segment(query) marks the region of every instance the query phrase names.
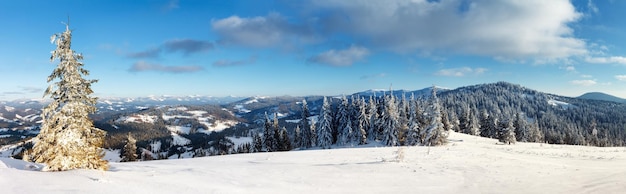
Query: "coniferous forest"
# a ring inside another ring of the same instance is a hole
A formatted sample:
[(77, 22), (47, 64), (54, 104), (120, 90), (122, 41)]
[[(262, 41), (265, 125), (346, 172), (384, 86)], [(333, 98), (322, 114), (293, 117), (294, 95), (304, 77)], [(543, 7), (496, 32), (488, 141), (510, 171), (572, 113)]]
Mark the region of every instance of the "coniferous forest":
[[(205, 112), (217, 120), (232, 120), (240, 123), (222, 131), (209, 133), (200, 133), (206, 125), (188, 116), (165, 118), (166, 114), (190, 115), (184, 111), (170, 111), (166, 108), (155, 107), (142, 110), (119, 113), (100, 113), (93, 116), (95, 126), (107, 132), (104, 149), (120, 149), (120, 157), (125, 161), (144, 160), (271, 151), (286, 151), (296, 149), (325, 149), (366, 145), (381, 146), (436, 146), (446, 143), (446, 136), (451, 131), (496, 139), (505, 144), (513, 144), (517, 142), (529, 142), (594, 146), (625, 146), (626, 105), (622, 103), (564, 97), (540, 92), (506, 82), (465, 86), (455, 89), (431, 88), (419, 91), (385, 91), (330, 97), (311, 96), (307, 97), (292, 97), (250, 98), (223, 105), (203, 105), (185, 106), (191, 110)], [(187, 126), (190, 132), (177, 135), (189, 141), (184, 143), (177, 143), (169, 129), (172, 126)], [(153, 115), (155, 122), (119, 122), (120, 118), (130, 117), (134, 115)], [(10, 154), (19, 159), (32, 144), (25, 143), (22, 149), (17, 149)], [(229, 137), (248, 137), (252, 141), (235, 143)], [(228, 112), (227, 110), (236, 111), (243, 103), (248, 110), (244, 112)], [(28, 135), (17, 131), (8, 131), (21, 136)], [(136, 146), (127, 144), (132, 140)], [(135, 150), (134, 155), (128, 151)]]
[[(465, 87), (454, 90), (447, 90), (437, 93), (434, 86), (431, 95), (423, 95), (418, 98), (405, 94), (394, 94), (392, 90), (385, 95), (364, 97), (359, 95), (337, 98), (324, 98), (318, 115), (312, 119), (306, 101), (302, 102), (302, 113), (301, 120), (292, 133), (290, 147), (305, 149), (312, 147), (329, 148), (333, 145), (340, 146), (354, 146), (377, 142), (387, 146), (434, 146), (446, 143), (447, 134), (452, 131), (496, 139), (505, 144), (513, 144), (517, 142), (529, 142), (593, 146), (623, 146), (626, 138), (625, 129), (624, 104), (604, 101), (593, 101), (556, 96), (527, 89), (521, 86), (504, 82)], [(264, 145), (259, 141), (253, 142), (258, 149), (251, 151), (278, 151), (280, 147), (285, 147), (279, 142), (290, 142), (281, 139), (290, 137), (277, 135), (281, 130), (276, 121), (272, 121), (267, 117), (263, 135)], [(559, 101), (566, 100), (570, 103)]]

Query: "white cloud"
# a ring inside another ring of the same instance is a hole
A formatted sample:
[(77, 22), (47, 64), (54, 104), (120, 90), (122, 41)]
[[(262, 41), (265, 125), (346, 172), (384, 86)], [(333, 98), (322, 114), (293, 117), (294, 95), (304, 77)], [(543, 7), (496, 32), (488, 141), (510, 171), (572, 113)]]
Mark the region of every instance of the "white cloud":
[(241, 60), (225, 60), (227, 59), (221, 60), (214, 61), (212, 65), (218, 67), (237, 66), (254, 63), (256, 62), (257, 58), (256, 56), (252, 56), (248, 58)]
[(583, 78), (592, 78), (593, 76), (592, 75), (588, 75), (584, 74), (580, 76)]
[(353, 45), (349, 48), (344, 50), (336, 50), (332, 49), (328, 51), (319, 54), (311, 57), (307, 61), (309, 62), (329, 65), (336, 66), (350, 66), (355, 62), (363, 60), (369, 53), (369, 49), (362, 47)]
[(171, 40), (168, 40), (158, 47), (154, 47), (143, 51), (132, 53), (127, 54), (128, 57), (133, 58), (159, 58), (162, 52), (169, 53), (181, 52), (185, 55), (188, 55), (196, 53), (203, 52), (213, 49), (214, 47), (213, 43), (207, 41), (188, 39), (175, 39)]
[(616, 75), (615, 78), (620, 81), (626, 81), (626, 75)]
[(573, 66), (568, 66), (564, 68), (566, 69), (565, 70), (569, 72), (576, 72), (576, 68)]
[(466, 67), (463, 67), (459, 68), (443, 69), (436, 72), (435, 75), (443, 76), (458, 77), (462, 77), (472, 75), (479, 75), (484, 73), (484, 72), (488, 70), (484, 68), (474, 68)]
[(134, 63), (132, 67), (128, 71), (135, 72), (154, 71), (170, 73), (188, 73), (195, 72), (203, 70), (204, 69), (200, 66), (167, 66), (159, 64), (154, 63), (150, 63), (143, 61), (139, 61), (135, 63)]
[(573, 37), (573, 30), (568, 24), (578, 21), (582, 16), (568, 0), (540, 0), (506, 1), (478, 0), (473, 1), (449, 0), (434, 1), (422, 0), (376, 1), (321, 1), (312, 1), (313, 9), (323, 13), (319, 20), (327, 31), (338, 33), (347, 33), (356, 37), (370, 42), (375, 45), (402, 52), (425, 51), (451, 51), (459, 53), (487, 56), (503, 59), (512, 59), (517, 60), (529, 58), (541, 60), (559, 59), (587, 54), (586, 44), (584, 40)]
[(212, 19), (211, 24), (212, 29), (219, 37), (218, 43), (251, 47), (300, 47), (304, 44), (317, 43), (326, 40), (336, 40), (343, 41), (346, 36), (373, 50), (388, 50), (404, 53), (452, 53), (485, 56), (508, 61), (537, 61), (541, 62), (565, 59), (574, 56), (584, 56), (590, 54), (586, 41), (575, 37), (571, 24), (580, 20), (583, 16), (569, 0), (526, 0), (522, 1), (464, 0), (442, 0), (352, 1), (317, 0), (304, 2), (299, 8), (300, 13), (286, 17), (274, 12), (264, 16), (249, 17), (231, 16), (226, 18)]
[(598, 7), (594, 4), (592, 0), (588, 0), (587, 4), (587, 8), (592, 12), (597, 14), (598, 12), (599, 14), (599, 10)]
[(262, 16), (247, 18), (242, 18), (238, 16), (231, 16), (227, 18), (214, 20), (211, 21), (211, 27), (220, 37), (219, 43), (230, 45), (236, 45), (254, 47), (270, 47), (292, 43), (305, 42), (308, 40), (313, 39), (312, 32), (309, 25), (301, 25), (288, 22), (286, 18), (277, 13), (271, 13), (267, 16)]
[(626, 65), (626, 57), (620, 56), (613, 56), (609, 57), (588, 57), (584, 60), (589, 63), (604, 64), (621, 64)]
[(569, 82), (574, 85), (585, 86), (592, 86), (597, 84), (598, 83), (594, 80), (573, 80)]
[(194, 53), (201, 52), (213, 49), (214, 47), (212, 43), (211, 42), (189, 39), (175, 39), (167, 41), (161, 46), (163, 47), (165, 51), (172, 52), (179, 52), (179, 51), (187, 55)]

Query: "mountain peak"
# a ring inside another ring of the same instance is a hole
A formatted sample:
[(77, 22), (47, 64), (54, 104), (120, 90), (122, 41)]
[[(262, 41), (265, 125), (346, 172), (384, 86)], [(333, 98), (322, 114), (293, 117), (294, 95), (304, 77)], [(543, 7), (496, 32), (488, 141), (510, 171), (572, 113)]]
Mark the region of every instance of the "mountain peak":
[(583, 99), (599, 100), (608, 101), (622, 103), (626, 103), (626, 99), (621, 98), (608, 94), (600, 92), (588, 92), (576, 98)]

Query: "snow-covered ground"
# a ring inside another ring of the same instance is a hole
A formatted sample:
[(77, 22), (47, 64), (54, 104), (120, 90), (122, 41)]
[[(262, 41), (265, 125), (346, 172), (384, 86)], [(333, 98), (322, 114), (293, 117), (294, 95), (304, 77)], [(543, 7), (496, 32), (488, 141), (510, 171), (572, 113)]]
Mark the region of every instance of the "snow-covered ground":
[(135, 115), (121, 117), (115, 121), (118, 122), (134, 122), (143, 123), (141, 122), (148, 123), (153, 123), (156, 121), (157, 117), (152, 115), (140, 114), (133, 114)]
[(575, 107), (575, 106), (569, 103), (565, 102), (552, 99), (550, 99), (549, 101), (548, 99), (548, 104), (552, 106), (557, 106), (562, 108), (563, 109), (568, 109), (574, 107)]
[(354, 148), (229, 155), (187, 159), (124, 163), (111, 163), (110, 171), (80, 170), (61, 172), (39, 172), (30, 170), (41, 166), (7, 158), (0, 158), (0, 187), (2, 193), (208, 193), (436, 193), (623, 193), (626, 189), (626, 148), (605, 148), (529, 143), (519, 143), (515, 145), (500, 145), (494, 140), (461, 134), (451, 133), (449, 145), (438, 147), (382, 147)]

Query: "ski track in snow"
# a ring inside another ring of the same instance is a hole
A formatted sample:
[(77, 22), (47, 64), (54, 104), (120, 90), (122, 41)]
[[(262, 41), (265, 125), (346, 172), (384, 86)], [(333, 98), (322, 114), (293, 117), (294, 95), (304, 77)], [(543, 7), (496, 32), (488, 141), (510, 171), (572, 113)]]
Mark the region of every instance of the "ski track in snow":
[(62, 172), (36, 172), (40, 165), (7, 158), (0, 158), (0, 187), (3, 193), (118, 193), (122, 191), (126, 193), (332, 193), (621, 193), (626, 191), (626, 147), (605, 148), (531, 143), (519, 143), (515, 145), (501, 145), (495, 140), (451, 132), (448, 145), (437, 147), (369, 147), (229, 155), (186, 159), (123, 163), (110, 163), (110, 171), (78, 170)]

